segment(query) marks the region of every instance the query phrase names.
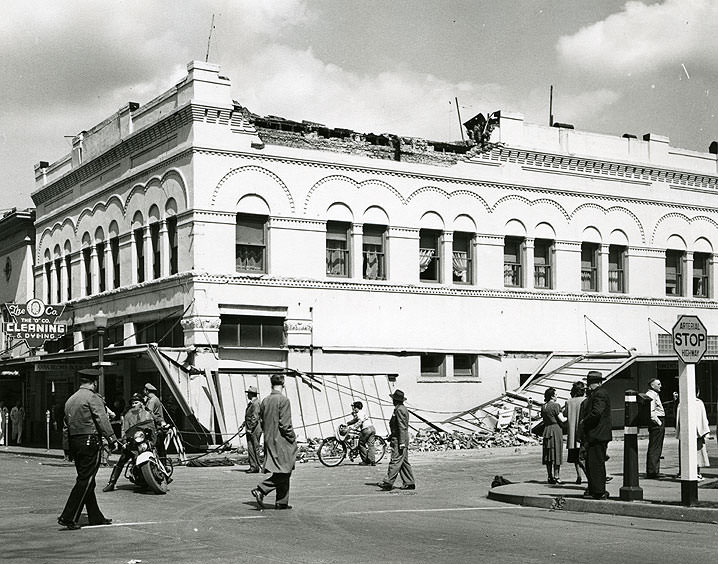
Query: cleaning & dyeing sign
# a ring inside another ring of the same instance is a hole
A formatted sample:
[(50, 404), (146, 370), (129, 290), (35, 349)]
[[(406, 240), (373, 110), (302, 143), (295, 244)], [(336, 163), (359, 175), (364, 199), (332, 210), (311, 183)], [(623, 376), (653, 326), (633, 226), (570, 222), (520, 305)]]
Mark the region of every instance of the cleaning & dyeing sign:
[(24, 340), (29, 348), (39, 348), (48, 340), (55, 340), (65, 335), (67, 327), (65, 323), (58, 323), (57, 319), (64, 312), (64, 306), (48, 305), (38, 299), (31, 299), (25, 304), (6, 303), (5, 306), (12, 321), (3, 323), (3, 329), (6, 335), (14, 339)]

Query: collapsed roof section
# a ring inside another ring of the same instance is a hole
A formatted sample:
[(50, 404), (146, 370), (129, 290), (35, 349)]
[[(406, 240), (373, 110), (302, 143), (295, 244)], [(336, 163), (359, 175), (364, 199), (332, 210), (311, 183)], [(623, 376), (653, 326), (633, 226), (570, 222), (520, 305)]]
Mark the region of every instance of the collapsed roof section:
[(372, 158), (400, 161), (411, 163), (451, 166), (477, 146), (473, 141), (444, 142), (427, 140), (422, 138), (401, 136), (387, 133), (363, 133), (344, 128), (335, 128), (319, 123), (304, 120), (300, 122), (273, 115), (262, 116), (252, 113), (235, 102), (235, 111), (244, 111), (264, 143), (269, 144), (366, 156)]

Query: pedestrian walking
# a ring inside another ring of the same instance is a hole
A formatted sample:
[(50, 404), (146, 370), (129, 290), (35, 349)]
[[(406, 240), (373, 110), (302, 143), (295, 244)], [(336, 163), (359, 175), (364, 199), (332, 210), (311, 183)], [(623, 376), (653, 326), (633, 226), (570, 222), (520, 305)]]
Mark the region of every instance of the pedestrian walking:
[(394, 404), (394, 411), (390, 420), (390, 444), (392, 452), (387, 475), (382, 482), (376, 484), (382, 489), (388, 491), (392, 489), (397, 476), (401, 477), (403, 484), (401, 490), (416, 490), (415, 481), (412, 468), (408, 458), (409, 444), (409, 413), (404, 403), (406, 399), (403, 391), (397, 389), (390, 395)]
[(561, 425), (566, 419), (559, 405), (556, 400), (557, 394), (555, 388), (549, 387), (544, 393), (544, 404), (541, 409), (542, 420), (544, 424), (542, 458), (542, 463), (546, 466), (548, 475), (548, 484), (561, 484), (560, 475), (560, 467), (562, 463), (563, 455), (563, 433)]
[(587, 386), (590, 394), (581, 405), (579, 420), (581, 428), (582, 446), (586, 444), (586, 472), (588, 484), (584, 497), (596, 499), (606, 499), (610, 496), (606, 490), (606, 467), (605, 469), (607, 447), (612, 437), (611, 410), (610, 397), (602, 385), (603, 377), (599, 371), (589, 371), (587, 375)]
[(9, 414), (7, 407), (5, 405), (4, 401), (0, 401), (0, 445), (9, 445), (9, 440), (7, 436), (7, 429)]
[(578, 381), (573, 384), (570, 393), (570, 397), (565, 406), (565, 413), (567, 420), (567, 462), (574, 463), (577, 477), (575, 483), (580, 485), (582, 482), (582, 477), (581, 470), (585, 475), (585, 468), (580, 458), (580, 439), (578, 422), (581, 405), (585, 400), (585, 385), (583, 381)]
[(665, 411), (659, 395), (661, 390), (662, 384), (658, 378), (653, 378), (649, 383), (649, 388), (645, 394), (651, 399), (650, 414), (650, 420), (648, 426), (649, 442), (646, 457), (646, 479), (655, 479), (659, 478), (660, 472), (660, 460), (662, 452), (665, 434)]
[(250, 386), (246, 392), (248, 403), (245, 412), (245, 419), (240, 430), (244, 427), (247, 444), (248, 459), (249, 467), (246, 471), (248, 473), (260, 473), (259, 449), (262, 432), (262, 427), (260, 423), (260, 413), (261, 405), (258, 396), (258, 392), (256, 386)]
[(291, 474), (294, 469), (297, 450), (296, 436), (292, 425), (291, 406), (287, 397), (283, 394), (284, 382), (284, 374), (273, 374), (271, 378), (272, 392), (262, 400), (260, 408), (260, 417), (262, 429), (264, 436), (264, 472), (272, 474), (250, 491), (260, 509), (264, 508), (263, 498), (276, 488), (275, 508), (280, 510), (291, 509), (289, 502), (289, 495)]
[(346, 425), (354, 428), (359, 431), (359, 451), (361, 460), (360, 464), (376, 466), (374, 444), (376, 432), (371, 420), (363, 408), (363, 403), (360, 401), (356, 401), (351, 405), (353, 418), (346, 422)]
[(65, 403), (63, 426), (63, 448), (69, 460), (74, 461), (77, 474), (77, 479), (57, 523), (69, 529), (80, 529), (78, 522), (84, 506), (87, 510), (89, 525), (111, 524), (112, 520), (105, 517), (98, 505), (95, 493), (95, 477), (100, 464), (102, 435), (107, 438), (113, 450), (116, 450), (117, 440), (111, 427), (104, 403), (96, 392), (99, 371), (95, 369), (84, 369), (79, 371), (80, 387)]
[[(701, 474), (701, 467), (710, 467), (710, 462), (706, 444), (706, 440), (710, 435), (710, 428), (704, 403), (700, 398), (700, 391), (697, 389), (695, 398), (696, 412), (696, 429), (697, 451), (697, 480), (702, 481), (703, 477)], [(678, 404), (676, 414), (676, 424), (675, 428), (676, 436), (679, 440), (679, 470), (678, 477), (680, 478), (680, 412), (682, 404)]]
[(10, 412), (10, 418), (12, 429), (12, 438), (15, 442), (16, 445), (22, 445), (22, 439), (25, 414), (25, 410), (20, 399), (16, 403), (12, 408)]

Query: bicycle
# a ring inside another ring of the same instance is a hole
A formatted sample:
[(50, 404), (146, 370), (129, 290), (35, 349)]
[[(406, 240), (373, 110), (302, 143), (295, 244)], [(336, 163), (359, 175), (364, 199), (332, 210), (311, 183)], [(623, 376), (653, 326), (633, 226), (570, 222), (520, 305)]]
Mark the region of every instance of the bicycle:
[[(334, 437), (329, 437), (323, 440), (317, 452), (318, 457), (321, 463), (328, 467), (333, 467), (338, 466), (348, 455), (350, 462), (360, 455), (359, 446), (359, 433), (355, 431), (347, 431), (345, 425), (340, 425)], [(375, 462), (379, 463), (386, 453), (386, 440), (379, 436), (374, 436), (374, 442)]]

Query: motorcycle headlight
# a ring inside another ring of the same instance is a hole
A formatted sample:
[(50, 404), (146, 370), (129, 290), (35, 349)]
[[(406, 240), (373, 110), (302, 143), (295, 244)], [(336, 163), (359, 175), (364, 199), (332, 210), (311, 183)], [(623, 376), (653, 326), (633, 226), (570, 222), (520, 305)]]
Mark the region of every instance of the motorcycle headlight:
[(145, 442), (141, 442), (138, 446), (138, 452), (142, 453), (143, 452), (147, 451), (149, 447), (147, 443)]
[(145, 441), (145, 435), (144, 431), (140, 430), (136, 430), (134, 434), (133, 438), (136, 443), (140, 443)]

